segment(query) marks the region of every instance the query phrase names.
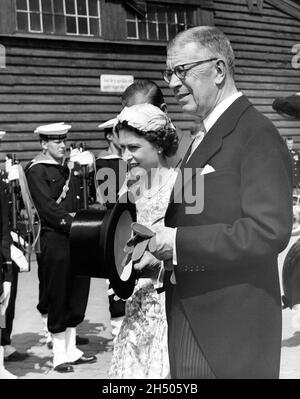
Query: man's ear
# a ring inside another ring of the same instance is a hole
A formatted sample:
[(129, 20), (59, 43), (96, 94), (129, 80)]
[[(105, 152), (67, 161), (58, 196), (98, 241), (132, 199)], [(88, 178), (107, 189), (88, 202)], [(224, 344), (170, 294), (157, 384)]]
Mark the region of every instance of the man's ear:
[(108, 141), (112, 141), (113, 137), (113, 134), (112, 133), (108, 133), (106, 136), (106, 138)]
[(41, 144), (43, 151), (47, 151), (48, 149), (48, 142), (44, 140), (43, 141), (42, 139)]
[(220, 60), (217, 60), (215, 66), (216, 72), (216, 76), (215, 80), (216, 84), (220, 84), (224, 81), (226, 74), (226, 67), (225, 63), (222, 59), (218, 59)]

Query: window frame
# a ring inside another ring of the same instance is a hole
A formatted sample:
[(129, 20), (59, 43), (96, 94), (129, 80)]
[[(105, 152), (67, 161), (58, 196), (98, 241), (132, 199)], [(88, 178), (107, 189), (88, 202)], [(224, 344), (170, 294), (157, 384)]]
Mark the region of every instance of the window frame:
[[(152, 6), (157, 7), (155, 13), (155, 19), (151, 20), (148, 14), (148, 8), (146, 8), (146, 12), (145, 17), (145, 32), (146, 38), (140, 37), (139, 34), (139, 24), (143, 22), (143, 18), (136, 13), (134, 18), (128, 18), (126, 11), (126, 15), (125, 24), (127, 33), (126, 40), (132, 41), (157, 42), (166, 42), (170, 40), (170, 30), (171, 26), (176, 27), (176, 34), (180, 31), (177, 27), (182, 25), (178, 20), (179, 12), (183, 12), (184, 18), (184, 27), (189, 26), (188, 19), (187, 8), (182, 6), (184, 4), (174, 4), (174, 2), (153, 2), (152, 0), (145, 2), (146, 7), (149, 5)], [(170, 22), (169, 20), (167, 7), (164, 11), (164, 21), (159, 21), (159, 18), (157, 12), (160, 6), (163, 7), (169, 5), (174, 7), (172, 14), (175, 19), (175, 23)], [(128, 23), (135, 24), (135, 28), (136, 36), (129, 36), (128, 27)], [(193, 12), (193, 18), (196, 26), (198, 18), (197, 17), (197, 13), (199, 6), (191, 5), (188, 6), (193, 7), (192, 14)], [(150, 24), (154, 24), (156, 32), (156, 39), (150, 38), (149, 28)], [(165, 38), (159, 38), (159, 28), (160, 24), (164, 25), (165, 29)]]
[[(40, 21), (40, 30), (33, 30), (31, 24), (31, 14), (35, 14), (36, 12), (30, 10), (30, 0), (25, 0), (26, 4), (26, 10), (17, 9), (17, 0), (13, 0), (15, 7), (15, 17), (16, 25), (15, 29), (17, 34), (41, 34), (47, 36), (52, 36), (59, 37), (70, 36), (74, 37), (101, 38), (102, 33), (101, 18), (102, 20), (101, 0), (93, 0), (97, 2), (97, 15), (95, 16), (89, 14), (89, 0), (81, 0), (85, 2), (86, 14), (80, 14), (78, 7), (78, 0), (73, 0), (74, 4), (74, 14), (67, 12), (67, 7), (66, 0), (61, 0), (64, 19), (65, 34), (62, 35), (55, 32), (55, 17), (61, 14), (54, 14), (53, 1), (51, 0), (51, 6), (52, 12), (43, 12), (42, 4), (42, 0), (37, 0), (39, 5), (39, 9), (36, 13), (39, 15)], [(28, 30), (24, 31), (18, 30), (18, 12), (27, 15), (27, 24)], [(43, 17), (44, 14), (48, 14), (52, 16), (52, 22), (53, 32), (45, 32), (44, 28)], [(99, 35), (95, 35), (91, 34), (91, 20), (97, 20)], [(75, 21), (76, 32), (67, 32), (68, 24), (68, 19), (73, 18)], [(86, 23), (87, 33), (80, 33), (80, 18), (86, 19)]]
[[(126, 12), (123, 1), (117, 0), (100, 0), (101, 36), (73, 35), (50, 33), (21, 32), (17, 31), (16, 0), (1, 0), (0, 27), (0, 36), (10, 36), (37, 39), (41, 39), (86, 42), (124, 44), (137, 47), (144, 46), (165, 47), (166, 41), (135, 39), (126, 39)], [(147, 3), (174, 4), (180, 5), (185, 4), (193, 5), (197, 7), (197, 24), (201, 25), (214, 25), (213, 8), (212, 0), (178, 0), (143, 0)], [(112, 23), (114, 27), (112, 30)]]

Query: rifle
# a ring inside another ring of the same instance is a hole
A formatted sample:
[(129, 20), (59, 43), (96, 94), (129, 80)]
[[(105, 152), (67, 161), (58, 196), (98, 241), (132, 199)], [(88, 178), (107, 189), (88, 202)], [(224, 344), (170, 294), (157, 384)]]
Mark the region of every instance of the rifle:
[[(88, 209), (89, 207), (89, 172), (88, 165), (81, 165), (82, 176), (83, 182), (83, 207), (84, 209)], [(83, 153), (86, 149), (86, 147), (85, 143), (80, 143), (79, 147), (79, 151)]]
[[(25, 174), (22, 167), (17, 160), (14, 153), (11, 159), (11, 166), (18, 165), (18, 171), (19, 179), (11, 180), (9, 184), (10, 186), (11, 200), (12, 220), (11, 224), (12, 228), (11, 231), (17, 235), (17, 245), (27, 259), (28, 263), (28, 271), (31, 271), (31, 260), (32, 254), (40, 252), (40, 243), (39, 239), (41, 227), (39, 217), (35, 208), (29, 191)], [(7, 155), (8, 160), (11, 158)], [(9, 161), (8, 166), (9, 168)]]
[[(83, 209), (88, 209), (90, 204), (92, 203), (96, 200), (94, 199), (95, 195), (93, 195), (95, 191), (95, 185), (94, 188), (95, 183), (93, 178), (94, 174), (90, 174), (88, 165), (80, 165), (80, 171), (78, 172), (74, 172), (82, 178), (83, 202)], [(81, 153), (85, 151), (86, 149), (86, 144), (84, 143), (80, 143), (77, 147), (75, 143), (71, 143), (70, 146), (70, 154), (72, 150), (77, 148)], [(79, 163), (77, 166), (79, 167)]]

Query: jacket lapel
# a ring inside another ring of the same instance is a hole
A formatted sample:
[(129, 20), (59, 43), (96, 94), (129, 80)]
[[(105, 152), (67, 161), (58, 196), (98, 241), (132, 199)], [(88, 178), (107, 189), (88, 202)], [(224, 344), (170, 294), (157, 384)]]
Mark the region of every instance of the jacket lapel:
[(237, 123), (243, 113), (251, 104), (245, 96), (241, 96), (226, 110), (216, 122), (205, 136), (200, 145), (196, 149), (184, 167), (194, 167), (203, 168), (215, 153), (218, 152), (222, 145), (223, 138), (230, 134), (234, 130)]
[[(179, 171), (179, 175), (174, 185), (174, 189), (172, 192), (170, 202), (173, 202), (177, 195), (181, 195), (182, 188), (190, 181), (199, 170), (203, 168), (216, 153), (221, 149), (224, 137), (230, 134), (235, 128), (240, 118), (247, 108), (252, 105), (244, 95), (235, 100), (233, 103), (221, 116), (207, 133), (188, 161), (186, 163), (187, 153), (185, 156), (181, 164)], [(191, 168), (192, 172), (188, 179), (180, 184), (179, 179), (184, 176), (184, 169)]]

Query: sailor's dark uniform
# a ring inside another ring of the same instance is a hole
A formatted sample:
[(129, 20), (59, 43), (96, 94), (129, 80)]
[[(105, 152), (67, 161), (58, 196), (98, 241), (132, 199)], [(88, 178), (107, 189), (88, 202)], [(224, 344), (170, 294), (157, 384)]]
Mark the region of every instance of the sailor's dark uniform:
[[(74, 170), (70, 171), (67, 165), (63, 166), (41, 154), (27, 168), (27, 179), (32, 198), (41, 219), (41, 252), (38, 256), (40, 287), (40, 295), (38, 309), (41, 313), (48, 313), (48, 328), (51, 333), (57, 333), (65, 331), (69, 327), (75, 327), (83, 321), (88, 298), (90, 279), (86, 277), (79, 277), (74, 275), (71, 269), (69, 249), (69, 236), (70, 228), (73, 218), (70, 214), (76, 212), (82, 205), (82, 191), (80, 178), (74, 175)], [(69, 177), (71, 173), (68, 189), (64, 198), (58, 204), (57, 202)]]
[[(13, 326), (13, 322), (15, 315), (15, 306), (17, 293), (18, 279), (18, 274), (19, 270), (17, 265), (13, 261), (11, 266), (9, 266), (10, 270), (11, 288), (10, 297), (6, 311), (5, 316), (5, 327), (2, 331), (1, 342), (0, 340), (2, 346), (11, 345), (11, 335)], [(9, 218), (12, 214), (12, 210), (9, 206), (10, 199), (9, 196), (9, 192), (8, 175), (6, 171), (0, 169), (1, 188), (2, 196), (4, 196), (3, 201), (3, 205), (6, 219), (5, 224), (7, 223), (6, 242), (4, 245), (6, 257), (10, 257), (10, 246), (12, 243), (12, 239), (10, 235), (10, 222)]]
[[(1, 170), (0, 175), (0, 296), (3, 292), (3, 281), (11, 281), (12, 277), (12, 264), (10, 254), (10, 245), (12, 241), (10, 235), (9, 225), (8, 206), (8, 194), (7, 189), (8, 185), (5, 181), (5, 175)], [(0, 341), (1, 339), (1, 328), (5, 328), (5, 318), (0, 318)]]

